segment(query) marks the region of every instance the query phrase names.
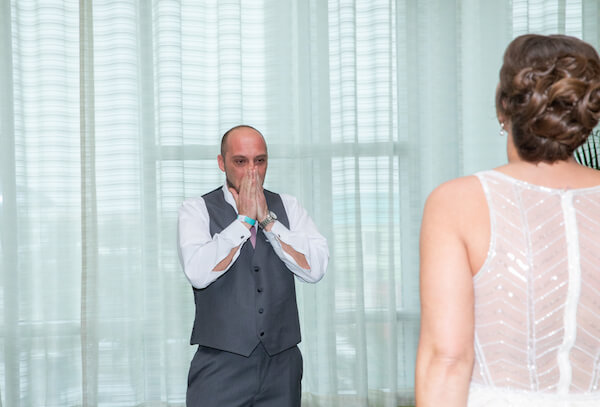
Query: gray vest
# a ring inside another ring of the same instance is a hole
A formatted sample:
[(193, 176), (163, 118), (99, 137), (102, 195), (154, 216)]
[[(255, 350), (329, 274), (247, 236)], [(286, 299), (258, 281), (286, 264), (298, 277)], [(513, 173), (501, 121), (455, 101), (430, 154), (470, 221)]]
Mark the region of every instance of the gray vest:
[[(191, 339), (191, 343), (249, 356), (260, 340), (270, 355), (274, 355), (299, 343), (301, 339), (295, 291), (294, 275), (277, 256), (260, 227), (256, 237), (256, 248), (253, 248), (249, 238), (241, 247), (239, 257), (223, 275), (204, 289), (194, 289), (196, 309), (195, 318)], [(211, 236), (220, 232), (235, 220), (237, 215), (234, 209), (225, 201), (222, 189), (219, 188), (203, 196), (209, 215)], [(277, 214), (279, 222), (289, 228), (288, 219), (280, 195), (264, 190), (268, 208)]]

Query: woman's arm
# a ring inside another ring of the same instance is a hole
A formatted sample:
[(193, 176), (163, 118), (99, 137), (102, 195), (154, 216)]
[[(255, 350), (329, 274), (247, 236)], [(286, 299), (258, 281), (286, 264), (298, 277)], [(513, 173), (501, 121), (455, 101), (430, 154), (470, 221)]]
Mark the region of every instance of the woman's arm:
[(470, 379), (474, 360), (473, 342), (474, 328), (473, 293), (472, 274), (466, 246), (462, 233), (469, 218), (465, 204), (469, 199), (471, 181), (463, 178), (445, 183), (432, 192), (425, 205), (420, 240), (420, 284), (421, 306), (421, 327), (416, 369), (416, 403), (418, 407), (439, 407), (466, 406)]

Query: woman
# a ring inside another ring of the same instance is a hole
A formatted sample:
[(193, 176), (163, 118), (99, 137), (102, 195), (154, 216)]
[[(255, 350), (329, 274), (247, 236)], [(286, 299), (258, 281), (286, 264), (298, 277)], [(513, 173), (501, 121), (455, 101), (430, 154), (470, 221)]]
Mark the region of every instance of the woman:
[(507, 136), (508, 165), (447, 182), (432, 192), (425, 206), (421, 236), (421, 328), (416, 371), (416, 406), (600, 406), (600, 172), (577, 164), (573, 157), (574, 150), (584, 143), (600, 118), (600, 60), (595, 50), (585, 42), (568, 36), (523, 35), (515, 39), (506, 49), (496, 97), (498, 119)]

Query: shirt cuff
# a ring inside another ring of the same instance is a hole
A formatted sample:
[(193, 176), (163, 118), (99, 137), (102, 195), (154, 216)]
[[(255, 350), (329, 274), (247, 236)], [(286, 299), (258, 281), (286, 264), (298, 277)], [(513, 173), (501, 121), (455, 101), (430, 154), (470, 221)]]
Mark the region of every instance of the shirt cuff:
[(236, 219), (228, 226), (220, 232), (221, 237), (230, 242), (231, 242), (232, 246), (231, 248), (236, 247), (242, 244), (251, 237), (250, 230), (243, 225), (241, 221)]
[[(273, 239), (279, 244), (278, 239), (291, 246), (298, 252), (306, 256), (308, 255), (309, 251), (305, 239), (294, 239), (292, 232), (288, 229), (282, 224), (280, 222), (276, 221), (269, 232), (265, 231), (264, 232), (268, 239), (273, 243)], [(293, 259), (290, 255), (284, 252), (287, 258)]]
[(272, 226), (270, 231), (263, 229), (263, 233), (267, 236), (271, 236), (275, 238), (276, 237), (281, 239), (285, 242), (287, 243), (287, 240), (285, 238), (289, 231), (286, 227), (279, 222), (275, 221)]

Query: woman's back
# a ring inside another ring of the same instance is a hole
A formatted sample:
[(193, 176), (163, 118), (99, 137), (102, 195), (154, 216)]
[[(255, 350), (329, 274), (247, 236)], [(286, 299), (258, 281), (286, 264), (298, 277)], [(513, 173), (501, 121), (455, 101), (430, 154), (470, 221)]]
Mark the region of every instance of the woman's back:
[(475, 361), (472, 380), (471, 402), (478, 392), (490, 396), (492, 390), (515, 390), (525, 397), (528, 392), (567, 395), (568, 399), (598, 396), (588, 394), (598, 391), (600, 376), (600, 186), (586, 188), (562, 189), (543, 187), (515, 179), (498, 171), (489, 171), (477, 174), (484, 190), (489, 210), (490, 242), (487, 259), (473, 280), (475, 300)]
[(600, 56), (590, 44), (571, 36), (526, 34), (513, 39), (505, 51), (496, 92), (496, 112), (501, 131), (506, 136), (508, 164), (498, 169), (448, 181), (433, 190), (425, 203), (420, 240), (420, 261), (421, 328), (416, 369), (416, 397), (418, 406), (454, 406), (585, 407), (600, 406), (600, 193), (600, 172), (577, 164), (572, 156), (600, 122)]

